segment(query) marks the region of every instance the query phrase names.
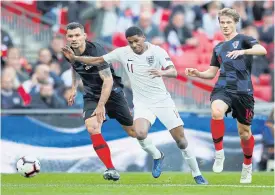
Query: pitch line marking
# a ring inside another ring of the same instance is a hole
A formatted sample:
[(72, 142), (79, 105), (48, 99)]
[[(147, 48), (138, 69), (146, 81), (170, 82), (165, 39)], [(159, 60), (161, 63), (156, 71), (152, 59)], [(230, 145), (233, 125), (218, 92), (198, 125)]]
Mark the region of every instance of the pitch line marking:
[(249, 185), (251, 184), (243, 185), (228, 185), (230, 184), (224, 185), (212, 184), (206, 185), (186, 184), (115, 184), (117, 183), (109, 184), (3, 184), (2, 182), (1, 186), (4, 187), (61, 187), (59, 186), (68, 187), (136, 187), (134, 186), (139, 187), (224, 187), (243, 188), (274, 188), (274, 186), (266, 185)]

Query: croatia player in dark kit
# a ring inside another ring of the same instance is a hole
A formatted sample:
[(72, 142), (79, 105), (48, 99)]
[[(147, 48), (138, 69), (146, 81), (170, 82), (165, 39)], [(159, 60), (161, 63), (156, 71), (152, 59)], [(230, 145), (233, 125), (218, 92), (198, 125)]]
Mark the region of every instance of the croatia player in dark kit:
[(205, 79), (213, 79), (220, 68), (220, 75), (210, 97), (211, 103), (211, 110), (212, 114), (211, 127), (212, 136), (215, 147), (215, 161), (213, 167), (213, 171), (217, 173), (222, 173), (224, 161), (223, 139), (225, 128), (223, 117), (229, 112), (233, 111), (232, 116), (237, 119), (238, 132), (240, 136), (244, 158), (240, 183), (252, 183), (252, 157), (254, 145), (254, 138), (251, 132), (251, 124), (254, 114), (254, 105), (253, 88), (251, 78), (251, 68), (253, 57), (253, 55), (266, 55), (266, 50), (254, 38), (237, 33), (236, 29), (236, 25), (240, 17), (236, 10), (228, 8), (225, 8), (219, 11), (218, 17), (221, 30), (225, 38), (224, 42), (218, 44), (214, 49), (210, 66), (208, 70), (201, 72), (196, 69), (191, 68), (187, 68), (185, 72), (187, 76), (197, 77)]
[[(104, 114), (107, 113), (109, 117), (117, 120), (122, 126), (125, 131), (132, 137), (136, 137), (133, 127), (133, 119), (123, 92), (123, 86), (121, 83), (121, 78), (115, 75), (114, 71), (111, 64), (106, 63), (96, 66), (89, 65), (78, 62), (72, 62), (72, 78), (73, 82), (70, 96), (68, 100), (69, 105), (73, 105), (77, 87), (76, 74), (77, 72), (82, 80), (84, 87), (84, 97), (83, 119), (84, 117), (86, 127), (89, 133), (95, 150), (98, 156), (105, 165), (107, 169), (104, 173), (104, 179), (111, 180), (118, 180), (120, 176), (114, 167), (111, 158), (110, 150), (108, 145), (101, 134), (101, 126), (106, 119)], [(97, 43), (86, 41), (86, 34), (82, 25), (78, 23), (71, 23), (67, 25), (66, 39), (69, 45), (73, 50), (76, 55), (83, 56), (81, 55), (90, 56), (100, 56), (106, 54), (106, 53), (102, 46)]]

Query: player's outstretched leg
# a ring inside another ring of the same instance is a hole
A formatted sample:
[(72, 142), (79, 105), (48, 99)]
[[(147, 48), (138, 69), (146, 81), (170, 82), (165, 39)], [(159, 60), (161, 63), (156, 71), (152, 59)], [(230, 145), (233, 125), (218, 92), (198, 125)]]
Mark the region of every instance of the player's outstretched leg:
[(152, 175), (154, 178), (158, 178), (161, 175), (162, 171), (162, 165), (164, 157), (164, 154), (157, 149), (156, 147), (148, 137), (147, 139), (147, 134), (149, 129), (151, 125), (149, 121), (143, 118), (139, 118), (134, 121), (134, 125), (137, 136), (137, 139), (143, 150), (147, 152), (148, 154), (152, 156), (154, 160), (153, 161)]
[(241, 176), (240, 183), (251, 183), (252, 181), (252, 158), (254, 146), (255, 141), (250, 129), (250, 126), (245, 125), (238, 123), (238, 127), (239, 133), (241, 140), (241, 146), (243, 151), (244, 157)]
[(156, 147), (149, 138), (140, 139), (139, 134), (137, 134), (138, 141), (144, 151), (145, 151), (153, 157), (153, 164), (152, 171), (152, 175), (154, 178), (158, 178), (161, 175), (162, 171), (162, 165), (164, 158), (164, 154), (156, 148)]
[(215, 160), (213, 166), (213, 172), (218, 173), (222, 172), (223, 170), (225, 157), (223, 147), (223, 138), (225, 130), (225, 126), (223, 118), (224, 118), (224, 115), (228, 108), (227, 104), (221, 100), (217, 99), (212, 102), (211, 107), (212, 116), (211, 123), (211, 128), (212, 138), (214, 143), (215, 149)]
[(109, 180), (117, 181), (120, 177), (119, 173), (116, 171), (114, 167), (111, 159), (111, 155), (110, 150), (108, 145), (101, 134), (93, 134), (95, 135), (91, 135), (91, 137), (93, 144), (94, 149), (96, 152), (101, 161), (103, 162), (107, 169), (104, 173), (103, 175), (104, 179)]
[(152, 172), (152, 176), (155, 178), (157, 178), (161, 175), (162, 169), (162, 165), (164, 158), (164, 154), (165, 153), (161, 152), (161, 157), (157, 159), (154, 159), (153, 164)]
[(91, 134), (90, 137), (92, 141), (93, 145), (93, 147), (99, 158), (104, 164), (106, 166), (107, 170), (106, 172), (105, 170), (103, 177), (105, 178), (103, 179), (113, 180), (115, 181), (119, 179), (120, 176), (119, 175), (115, 169), (113, 164), (112, 162), (110, 149), (107, 143), (103, 137), (101, 133), (101, 128), (102, 124), (99, 124), (97, 121), (96, 117), (91, 117), (87, 119), (86, 118), (85, 123), (86, 127), (89, 133)]
[(208, 182), (202, 175), (198, 166), (197, 160), (190, 147), (188, 147), (188, 143), (184, 135), (184, 130), (182, 125), (180, 126), (179, 126), (170, 130), (170, 132), (175, 141), (176, 141), (177, 145), (181, 151), (183, 156), (185, 160), (189, 166), (191, 170), (192, 175), (194, 179), (197, 184), (201, 184), (205, 185), (209, 183)]

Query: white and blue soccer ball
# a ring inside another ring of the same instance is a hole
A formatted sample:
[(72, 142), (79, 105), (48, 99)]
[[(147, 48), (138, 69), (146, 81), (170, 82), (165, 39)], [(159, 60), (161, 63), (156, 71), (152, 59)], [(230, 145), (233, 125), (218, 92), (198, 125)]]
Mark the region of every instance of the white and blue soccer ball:
[(16, 168), (18, 172), (19, 173), (23, 176), (28, 178), (37, 175), (40, 171), (41, 168), (39, 160), (37, 158), (30, 156), (23, 156), (17, 161)]

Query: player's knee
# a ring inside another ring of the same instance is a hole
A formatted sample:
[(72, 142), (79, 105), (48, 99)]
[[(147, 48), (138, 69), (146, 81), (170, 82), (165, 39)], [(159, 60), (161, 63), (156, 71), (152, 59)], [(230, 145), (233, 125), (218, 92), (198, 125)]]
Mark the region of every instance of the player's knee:
[(100, 126), (98, 123), (87, 123), (86, 121), (85, 125), (86, 124), (87, 131), (91, 134), (96, 134), (101, 133)]
[(137, 131), (136, 133), (136, 137), (138, 140), (142, 140), (146, 138), (147, 136), (147, 132), (143, 131)]
[(219, 120), (223, 119), (224, 117), (224, 112), (221, 110), (217, 108), (213, 108), (215, 109), (212, 109), (212, 119)]
[(245, 125), (238, 123), (238, 127), (239, 135), (242, 141), (243, 140), (248, 140), (252, 134), (251, 131), (250, 126)]
[(250, 136), (252, 135), (250, 130), (245, 129), (241, 129), (243, 130), (239, 131), (239, 135), (242, 141), (243, 140), (249, 140)]
[(131, 129), (131, 130), (127, 132), (130, 137), (137, 138), (137, 134), (134, 129)]
[(177, 140), (176, 141), (178, 148), (183, 149), (187, 148), (188, 144), (188, 141), (184, 138)]
[(136, 133), (133, 125), (129, 126), (122, 125), (123, 128), (127, 134), (131, 137), (136, 138), (137, 136), (137, 134)]
[(126, 131), (129, 136), (135, 138), (137, 138), (137, 134), (133, 128), (129, 128), (131, 129), (127, 129)]

